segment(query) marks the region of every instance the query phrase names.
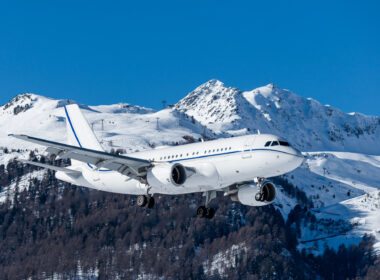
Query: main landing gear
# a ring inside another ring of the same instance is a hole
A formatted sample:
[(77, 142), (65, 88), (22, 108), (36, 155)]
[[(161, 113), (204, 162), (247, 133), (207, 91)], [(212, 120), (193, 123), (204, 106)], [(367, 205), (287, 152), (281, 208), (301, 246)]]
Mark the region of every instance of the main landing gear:
[(154, 204), (155, 204), (155, 200), (154, 200), (153, 196), (149, 195), (139, 195), (137, 198), (137, 205), (140, 207), (146, 207), (150, 209), (153, 208)]
[(214, 217), (215, 213), (215, 209), (211, 207), (207, 208), (205, 207), (207, 206), (200, 206), (197, 210), (197, 217), (199, 218), (203, 218), (212, 219)]
[(200, 218), (204, 218), (211, 219), (214, 217), (215, 213), (215, 209), (211, 207), (208, 207), (209, 202), (216, 197), (216, 191), (208, 191), (203, 193), (204, 194), (202, 195), (206, 197), (205, 206), (200, 206), (197, 210), (197, 217)]

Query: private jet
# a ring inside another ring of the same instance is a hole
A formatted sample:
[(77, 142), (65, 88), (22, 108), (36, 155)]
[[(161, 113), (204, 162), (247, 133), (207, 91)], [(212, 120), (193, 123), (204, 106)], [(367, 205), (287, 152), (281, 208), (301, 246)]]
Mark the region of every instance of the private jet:
[(276, 187), (268, 178), (288, 173), (301, 165), (304, 159), (303, 155), (283, 138), (269, 134), (259, 134), (206, 141), (132, 153), (125, 155), (119, 155), (107, 152), (103, 149), (77, 104), (71, 104), (63, 108), (66, 116), (67, 136), (67, 144), (55, 142), (48, 140), (20, 134), (10, 134), (10, 136), (44, 146), (48, 154), (53, 154), (62, 159), (71, 159), (71, 166), (61, 167), (25, 160), (19, 160), (25, 163), (54, 170), (57, 179), (76, 185), (109, 192), (134, 195), (138, 195), (136, 202), (138, 206), (151, 208), (155, 205), (154, 194), (164, 194), (175, 195), (202, 192), (206, 202), (197, 209), (197, 217), (210, 219), (214, 217), (215, 211), (209, 204), (212, 199), (216, 198), (218, 192), (222, 192), (233, 200), (249, 206), (263, 206), (273, 203), (276, 197)]

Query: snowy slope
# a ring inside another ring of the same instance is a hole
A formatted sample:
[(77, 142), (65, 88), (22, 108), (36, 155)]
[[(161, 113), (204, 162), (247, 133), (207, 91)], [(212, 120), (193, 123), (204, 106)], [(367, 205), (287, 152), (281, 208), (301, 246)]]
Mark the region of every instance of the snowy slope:
[[(182, 113), (169, 109), (158, 111), (151, 109), (122, 103), (113, 105), (91, 106), (79, 105), (88, 121), (92, 126), (98, 138), (106, 150), (122, 148), (129, 152), (165, 145), (171, 145), (177, 142), (182, 143), (187, 141), (182, 136), (191, 135), (199, 139), (202, 133), (210, 134), (207, 128), (202, 126)], [(0, 107), (0, 147), (11, 147), (15, 149), (30, 149), (42, 147), (8, 137), (8, 133), (25, 134), (61, 142), (66, 142), (66, 132), (65, 117), (63, 106), (74, 101), (64, 100), (58, 100), (47, 98), (33, 94), (24, 94), (16, 97), (7, 104)]]
[[(314, 205), (312, 212), (317, 216), (319, 226), (310, 228), (308, 224), (303, 225), (300, 240), (300, 249), (305, 248), (315, 253), (321, 252), (325, 244), (335, 248), (341, 243), (350, 243), (358, 241), (364, 233), (374, 234), (379, 242), (375, 245), (380, 249), (380, 198), (377, 194), (380, 189), (380, 118), (356, 113), (347, 114), (329, 106), (325, 106), (311, 99), (305, 99), (287, 90), (280, 89), (272, 84), (245, 92), (226, 86), (220, 81), (212, 80), (196, 88), (173, 107), (159, 111), (124, 103), (96, 106), (79, 105), (106, 150), (121, 149), (129, 152), (186, 142), (190, 139), (226, 137), (233, 135), (256, 133), (258, 129), (262, 132), (269, 132), (285, 137), (294, 145), (304, 151), (307, 158), (302, 167), (283, 177), (304, 192)], [(62, 142), (66, 141), (65, 120), (63, 106), (76, 101), (68, 100), (56, 100), (33, 94), (23, 94), (16, 97), (8, 103), (0, 107), (0, 147), (5, 147), (23, 150), (20, 152), (6, 153), (0, 148), (0, 164), (4, 164), (16, 156), (26, 157), (29, 150), (37, 149), (42, 152), (42, 147), (8, 137), (8, 133), (21, 133)], [(285, 218), (298, 202), (295, 197), (290, 196), (280, 189), (275, 206), (281, 211)], [(33, 174), (29, 176), (40, 176), (40, 174)]]
[[(339, 152), (313, 152), (307, 154), (307, 158), (304, 164), (296, 170), (284, 176), (293, 184), (305, 192), (313, 202), (315, 208), (310, 211), (316, 216), (318, 226), (307, 224), (303, 225), (300, 241), (305, 242), (300, 244), (300, 249), (307, 248), (313, 253), (321, 253), (326, 245), (333, 248), (338, 248), (341, 243), (350, 244), (358, 241), (365, 233), (374, 235), (376, 239), (375, 249), (380, 253), (380, 167), (379, 162), (380, 156), (372, 156), (363, 154)], [(281, 209), (286, 217), (287, 212)]]
[(380, 155), (380, 118), (356, 113), (347, 114), (337, 109), (327, 105), (322, 105), (313, 99), (301, 97), (287, 90), (283, 90), (272, 84), (249, 91), (241, 91), (235, 88), (227, 87), (221, 82), (217, 80), (212, 80), (196, 88), (176, 104), (175, 108), (193, 117), (200, 122), (212, 129), (217, 133), (227, 132), (231, 134), (239, 134), (252, 133), (257, 131), (273, 133), (284, 137), (303, 151), (318, 151), (323, 150), (355, 152)]

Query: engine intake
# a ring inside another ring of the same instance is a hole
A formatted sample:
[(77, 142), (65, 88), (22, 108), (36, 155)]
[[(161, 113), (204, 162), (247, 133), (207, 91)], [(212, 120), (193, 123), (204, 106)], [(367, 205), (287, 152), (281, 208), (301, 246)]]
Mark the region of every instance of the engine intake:
[(147, 180), (150, 186), (156, 186), (180, 186), (184, 184), (188, 176), (187, 175), (184, 166), (178, 163), (174, 164), (169, 164), (165, 163), (163, 164), (159, 164), (148, 170), (147, 175)]
[(268, 181), (267, 183), (266, 181), (262, 187), (263, 198), (262, 199), (267, 202), (273, 202), (276, 196), (276, 189), (273, 183)]
[(241, 203), (245, 205), (254, 206), (263, 206), (271, 204), (275, 200), (276, 196), (276, 189), (274, 184), (269, 181), (265, 181), (262, 187), (263, 196), (261, 201), (257, 201), (255, 197), (259, 190), (258, 186), (254, 183), (247, 184), (240, 186), (236, 194), (231, 195), (231, 199), (235, 201), (239, 201)]
[(172, 166), (171, 175), (171, 179), (172, 183), (177, 185), (181, 185), (185, 182), (187, 177), (186, 174), (185, 168), (180, 164), (175, 164)]

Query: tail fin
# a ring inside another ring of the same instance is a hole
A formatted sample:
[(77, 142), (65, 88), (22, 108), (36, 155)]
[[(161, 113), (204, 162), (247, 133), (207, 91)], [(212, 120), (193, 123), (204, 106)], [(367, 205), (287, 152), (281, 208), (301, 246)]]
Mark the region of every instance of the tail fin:
[(97, 139), (94, 133), (90, 127), (87, 121), (80, 110), (79, 106), (76, 104), (72, 104), (64, 107), (65, 112), (66, 116), (66, 126), (67, 132), (68, 144), (84, 148), (101, 151), (104, 151)]

